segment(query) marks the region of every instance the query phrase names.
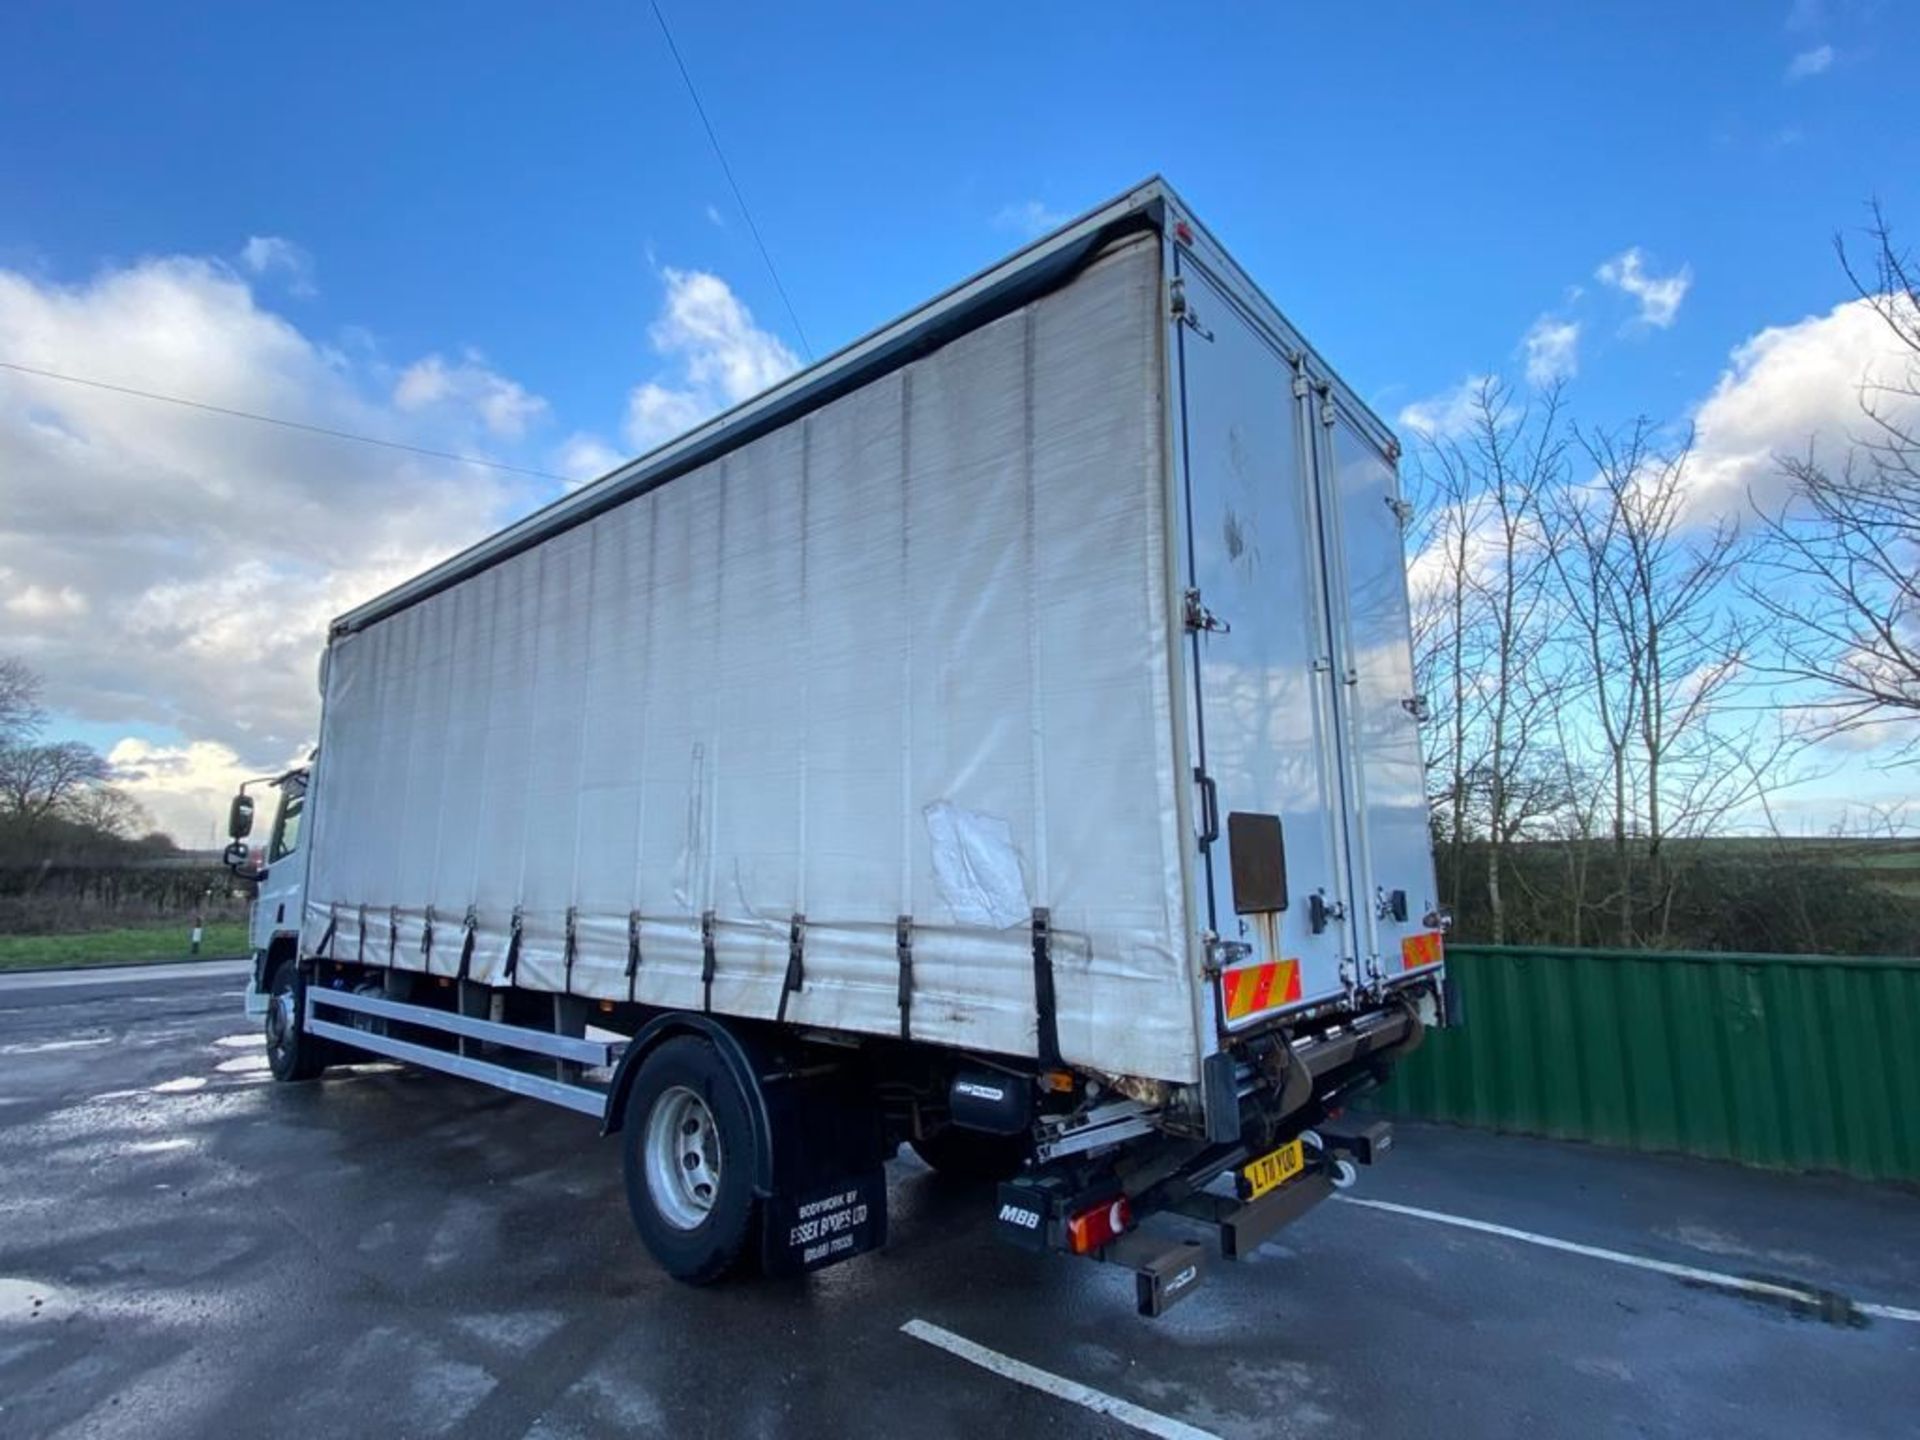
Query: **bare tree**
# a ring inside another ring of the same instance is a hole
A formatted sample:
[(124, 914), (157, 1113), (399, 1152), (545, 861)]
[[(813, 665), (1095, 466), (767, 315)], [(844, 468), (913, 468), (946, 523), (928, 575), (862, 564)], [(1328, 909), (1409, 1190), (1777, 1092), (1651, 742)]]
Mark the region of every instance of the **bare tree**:
[[(1599, 738), (1610, 789), (1609, 828), (1613, 850), (1617, 943), (1630, 946), (1634, 930), (1629, 837), (1633, 825), (1632, 745), (1643, 702), (1643, 677), (1638, 667), (1623, 663), (1624, 636), (1641, 628), (1637, 602), (1623, 578), (1631, 571), (1622, 510), (1612, 502), (1612, 488), (1603, 484), (1580, 489), (1569, 488), (1555, 497), (1551, 513), (1555, 534), (1548, 553), (1563, 594), (1570, 655), (1569, 668)], [(1648, 443), (1648, 427), (1643, 423), (1629, 432), (1623, 446), (1611, 443), (1615, 471), (1637, 469), (1639, 451)]]
[(1898, 742), (1897, 763), (1920, 763), (1920, 418), (1920, 267), (1899, 247), (1878, 205), (1873, 209), (1873, 259), (1866, 269), (1855, 265), (1841, 240), (1836, 242), (1843, 266), (1861, 297), (1873, 307), (1905, 357), (1898, 376), (1863, 375), (1859, 399), (1867, 429), (1853, 441), (1837, 472), (1820, 463), (1813, 448), (1782, 463), (1795, 488), (1789, 504), (1762, 517), (1769, 541), (1770, 565), (1763, 581), (1746, 587), (1750, 599), (1774, 624), (1773, 671), (1790, 680), (1811, 683), (1817, 693), (1810, 705), (1819, 734), (1828, 737), (1869, 727), (1886, 728)]
[(1478, 595), (1470, 580), (1487, 497), (1459, 446), (1431, 441), (1418, 449), (1412, 476), (1416, 511), (1422, 518), (1415, 571), (1414, 604), (1416, 682), (1419, 693), (1432, 698), (1425, 732), (1429, 800), (1435, 819), (1436, 844), (1446, 847), (1449, 905), (1458, 910), (1469, 831), (1470, 776), (1479, 770), (1475, 731), (1484, 700), (1471, 675), (1479, 627)]
[(1580, 439), (1595, 471), (1590, 485), (1567, 491), (1558, 515), (1566, 540), (1555, 556), (1586, 671), (1584, 678), (1611, 775), (1618, 943), (1664, 942), (1671, 913), (1670, 841), (1706, 834), (1781, 782), (1799, 738), (1791, 728), (1736, 703), (1753, 645), (1754, 622), (1731, 612), (1726, 602), (1731, 578), (1750, 550), (1730, 517), (1708, 524), (1686, 513), (1691, 439), (1664, 448), (1644, 418), (1619, 432), (1587, 432)]
[(1482, 381), (1470, 401), (1471, 419), (1463, 435), (1430, 437), (1419, 451), (1416, 488), (1426, 520), (1417, 575), (1417, 660), (1422, 692), (1433, 698), (1428, 734), (1429, 793), (1436, 817), (1436, 837), (1448, 856), (1449, 903), (1459, 906), (1469, 842), (1483, 846), (1487, 857), (1486, 897), (1494, 942), (1507, 939), (1506, 859), (1512, 847), (1563, 798), (1556, 781), (1559, 767), (1539, 754), (1552, 695), (1540, 662), (1551, 642), (1551, 590), (1547, 583), (1544, 512), (1548, 492), (1564, 482), (1565, 436), (1557, 387), (1533, 401), (1517, 401), (1509, 385), (1492, 378)]
[(60, 815), (88, 788), (108, 780), (110, 772), (107, 762), (97, 751), (81, 742), (70, 741), (41, 744), (17, 744), (0, 751), (0, 813), (29, 825)]
[(1537, 414), (1524, 405), (1516, 410), (1507, 387), (1491, 380), (1482, 385), (1476, 398), (1469, 464), (1484, 476), (1489, 531), (1486, 564), (1468, 569), (1468, 582), (1481, 597), (1487, 630), (1482, 678), (1491, 690), (1486, 707), (1488, 891), (1492, 943), (1507, 939), (1503, 865), (1507, 852), (1534, 813), (1553, 808), (1553, 775), (1534, 764), (1538, 721), (1551, 703), (1551, 688), (1542, 684), (1539, 663), (1549, 639), (1546, 579), (1548, 566), (1541, 521), (1549, 492), (1560, 483), (1565, 440), (1560, 425), (1561, 392), (1556, 385), (1543, 396)]
[[(1559, 765), (1563, 804), (1552, 814), (1550, 838), (1558, 842), (1562, 860), (1560, 871), (1568, 943), (1576, 947), (1583, 944), (1593, 873), (1594, 845), (1609, 794), (1606, 779), (1581, 763), (1583, 747), (1573, 730), (1585, 720), (1571, 705), (1555, 706), (1551, 720), (1555, 737), (1555, 759)], [(1575, 672), (1579, 657), (1578, 645), (1568, 646), (1571, 657), (1567, 672)], [(1571, 693), (1570, 685), (1562, 693)]]
[(0, 657), (0, 818), (31, 830), (43, 821), (57, 817), (122, 838), (130, 838), (147, 818), (131, 798), (107, 786), (111, 773), (108, 762), (91, 747), (75, 741), (42, 743), (37, 739), (48, 718), (40, 704), (41, 676), (17, 657)]
[(45, 715), (38, 702), (41, 686), (40, 676), (18, 657), (0, 656), (0, 747), (23, 742), (36, 734), (44, 723)]
[(72, 792), (60, 808), (64, 817), (98, 834), (124, 840), (134, 840), (152, 831), (152, 818), (142, 806), (123, 790), (105, 782), (83, 786)]

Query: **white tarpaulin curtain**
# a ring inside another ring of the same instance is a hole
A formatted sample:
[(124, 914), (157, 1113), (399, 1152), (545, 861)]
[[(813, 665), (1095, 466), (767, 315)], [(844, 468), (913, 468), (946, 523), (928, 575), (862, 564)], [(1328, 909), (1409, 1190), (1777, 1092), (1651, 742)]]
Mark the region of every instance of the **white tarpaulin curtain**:
[(445, 975), (456, 971), (470, 913), (473, 978), (503, 983), (516, 911), (521, 929), (512, 984), (691, 1009), (705, 1002), (703, 916), (711, 915), (714, 1011), (771, 1018), (779, 1007), (795, 915), (803, 915), (804, 987), (786, 1001), (790, 1022), (897, 1035), (896, 919), (912, 917), (913, 1038), (1014, 1055), (1037, 1053), (1031, 910), (1050, 910), (1060, 1049), (1068, 1061), (1113, 1072), (1192, 1081), (1198, 1070), (1171, 745), (1158, 247), (1142, 238), (1111, 252), (1069, 285), (706, 465), (332, 644), (312, 818), (305, 948)]

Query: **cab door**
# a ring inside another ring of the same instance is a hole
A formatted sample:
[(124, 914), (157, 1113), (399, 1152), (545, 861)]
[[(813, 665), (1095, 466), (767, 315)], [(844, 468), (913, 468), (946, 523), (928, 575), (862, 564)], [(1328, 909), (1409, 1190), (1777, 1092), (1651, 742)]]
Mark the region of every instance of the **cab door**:
[(276, 782), (280, 801), (264, 855), (264, 873), (259, 881), (250, 932), (251, 947), (257, 952), (267, 950), (277, 933), (297, 933), (300, 927), (306, 875), (306, 856), (301, 846), (308, 773), (297, 770)]
[(1192, 254), (1174, 246), (1171, 263), (1180, 298), (1171, 341), (1176, 368), (1187, 522), (1188, 638), (1196, 701), (1192, 739), (1210, 927), (1222, 939), (1218, 1017), (1235, 1031), (1346, 993), (1353, 971), (1353, 942), (1347, 918), (1351, 890), (1339, 774), (1334, 664), (1314, 477), (1312, 413), (1302, 374), (1283, 348), (1236, 307)]

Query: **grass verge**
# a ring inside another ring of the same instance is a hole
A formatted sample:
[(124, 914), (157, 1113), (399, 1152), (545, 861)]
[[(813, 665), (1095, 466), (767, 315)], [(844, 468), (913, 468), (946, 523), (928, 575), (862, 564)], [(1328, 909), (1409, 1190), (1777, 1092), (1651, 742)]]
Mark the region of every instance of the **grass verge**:
[[(190, 959), (190, 923), (168, 922), (120, 929), (49, 935), (0, 935), (0, 972), (25, 969), (68, 968), (165, 962)], [(200, 952), (202, 958), (243, 955), (248, 952), (248, 928), (243, 922), (215, 922), (205, 928)]]

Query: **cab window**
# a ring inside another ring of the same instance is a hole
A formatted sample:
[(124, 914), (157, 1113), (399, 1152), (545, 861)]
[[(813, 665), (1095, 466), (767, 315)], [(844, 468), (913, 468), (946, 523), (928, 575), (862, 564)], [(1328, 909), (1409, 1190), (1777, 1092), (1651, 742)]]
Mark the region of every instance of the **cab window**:
[(278, 861), (296, 850), (299, 842), (304, 795), (301, 791), (289, 789), (282, 802), (268, 855), (269, 863)]

